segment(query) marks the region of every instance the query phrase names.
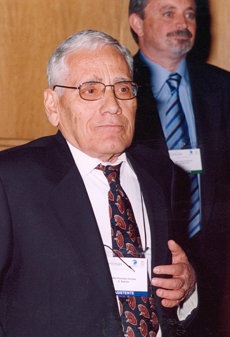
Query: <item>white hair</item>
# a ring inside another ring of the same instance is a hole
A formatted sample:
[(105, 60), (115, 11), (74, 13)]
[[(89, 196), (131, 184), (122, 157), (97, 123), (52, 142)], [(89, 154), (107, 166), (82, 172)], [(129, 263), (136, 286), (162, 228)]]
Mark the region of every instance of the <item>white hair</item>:
[(52, 88), (64, 74), (68, 71), (68, 67), (65, 63), (65, 56), (75, 51), (80, 50), (86, 49), (93, 50), (107, 46), (110, 46), (115, 48), (119, 51), (126, 61), (132, 76), (133, 72), (133, 59), (131, 54), (129, 50), (124, 46), (120, 45), (118, 41), (106, 33), (94, 30), (83, 30), (72, 35), (63, 41), (56, 49), (52, 54), (48, 62), (47, 69), (47, 78), (49, 87)]

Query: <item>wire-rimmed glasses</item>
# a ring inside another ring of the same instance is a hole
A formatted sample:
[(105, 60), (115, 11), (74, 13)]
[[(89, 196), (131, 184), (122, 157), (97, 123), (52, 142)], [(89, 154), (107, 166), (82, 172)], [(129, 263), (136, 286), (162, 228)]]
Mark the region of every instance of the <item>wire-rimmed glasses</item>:
[(107, 87), (111, 87), (113, 91), (115, 97), (120, 100), (129, 100), (135, 98), (137, 95), (137, 91), (138, 87), (137, 84), (131, 81), (120, 81), (112, 85), (105, 85), (104, 83), (97, 81), (89, 81), (91, 82), (86, 82), (82, 83), (79, 87), (60, 85), (56, 85), (52, 86), (54, 91), (56, 87), (71, 89), (79, 90), (79, 94), (82, 99), (89, 101), (93, 101), (101, 99), (104, 95)]

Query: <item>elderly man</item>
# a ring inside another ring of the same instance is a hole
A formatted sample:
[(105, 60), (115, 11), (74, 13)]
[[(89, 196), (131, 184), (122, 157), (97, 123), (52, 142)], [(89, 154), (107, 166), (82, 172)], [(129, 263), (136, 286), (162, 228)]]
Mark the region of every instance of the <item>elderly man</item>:
[[(0, 336), (15, 337), (60, 337), (93, 336), (97, 337), (140, 336), (185, 336), (185, 331), (182, 322), (186, 325), (191, 318), (196, 298), (195, 283), (195, 274), (183, 250), (173, 239), (177, 237), (183, 222), (183, 214), (176, 212), (184, 205), (180, 193), (184, 191), (183, 172), (169, 161), (167, 157), (142, 146), (129, 148), (133, 138), (136, 104), (137, 86), (132, 80), (132, 58), (129, 52), (110, 36), (98, 31), (82, 31), (66, 39), (54, 52), (49, 60), (47, 73), (49, 86), (44, 93), (45, 108), (49, 121), (60, 130), (56, 135), (36, 140), (26, 145), (3, 152), (0, 157), (0, 233), (1, 254), (0, 259), (1, 280), (0, 297)], [(175, 309), (181, 321), (177, 319)]]
[(169, 154), (171, 159), (188, 171), (191, 182), (191, 203), (188, 230), (189, 242), (200, 280), (200, 305), (204, 312), (196, 317), (200, 319), (200, 324), (193, 335), (197, 337), (201, 332), (202, 336), (216, 335), (218, 308), (224, 284), (227, 233), (229, 232), (229, 213), (230, 207), (229, 184), (229, 143), (230, 77), (229, 73), (210, 65), (192, 61), (185, 58), (194, 44), (196, 29), (196, 5), (194, 0), (130, 0), (129, 13), (129, 21), (133, 35), (141, 50), (134, 56), (134, 80), (139, 86), (135, 134), (135, 139), (146, 143), (153, 148), (159, 148)]

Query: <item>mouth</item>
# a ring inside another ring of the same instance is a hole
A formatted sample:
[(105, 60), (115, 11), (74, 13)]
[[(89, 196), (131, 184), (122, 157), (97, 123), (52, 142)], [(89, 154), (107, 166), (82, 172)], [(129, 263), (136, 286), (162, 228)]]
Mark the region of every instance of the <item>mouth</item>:
[(183, 47), (188, 46), (191, 44), (191, 39), (185, 36), (174, 36), (169, 39), (173, 45), (175, 45), (179, 47)]
[(111, 128), (120, 128), (124, 126), (121, 124), (100, 124), (102, 125), (97, 125), (97, 127), (103, 127), (108, 128), (106, 127)]
[(174, 39), (176, 41), (181, 44), (185, 43), (189, 43), (190, 42), (190, 38), (183, 37), (179, 36), (180, 37), (175, 36)]
[(99, 125), (96, 127), (104, 130), (102, 131), (106, 130), (112, 133), (113, 132), (117, 132), (121, 131), (124, 127), (123, 125), (119, 124), (105, 124), (103, 125)]

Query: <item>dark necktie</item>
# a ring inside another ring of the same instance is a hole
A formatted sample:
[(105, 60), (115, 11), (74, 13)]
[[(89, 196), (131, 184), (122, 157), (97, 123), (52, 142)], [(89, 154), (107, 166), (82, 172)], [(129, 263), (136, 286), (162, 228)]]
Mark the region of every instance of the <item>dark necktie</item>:
[[(165, 134), (167, 146), (169, 150), (191, 148), (187, 122), (180, 102), (179, 95), (179, 88), (181, 77), (178, 73), (174, 73), (169, 76), (166, 82), (169, 87), (171, 92), (171, 96), (167, 104), (166, 111)], [(200, 229), (200, 207), (199, 190), (198, 179), (197, 174), (189, 174), (191, 185), (190, 192), (190, 212), (188, 230), (188, 234), (190, 238), (197, 233)]]
[[(111, 225), (112, 244), (114, 253), (121, 257), (144, 257), (144, 254), (139, 232), (130, 202), (126, 194), (120, 184), (120, 165), (114, 166), (104, 166), (100, 164), (96, 168), (102, 170), (108, 181), (110, 188), (108, 195), (109, 203), (109, 210)], [(120, 311), (124, 334), (125, 337), (155, 337), (158, 330), (158, 319), (156, 315), (156, 311), (153, 297), (127, 296), (119, 296)]]

